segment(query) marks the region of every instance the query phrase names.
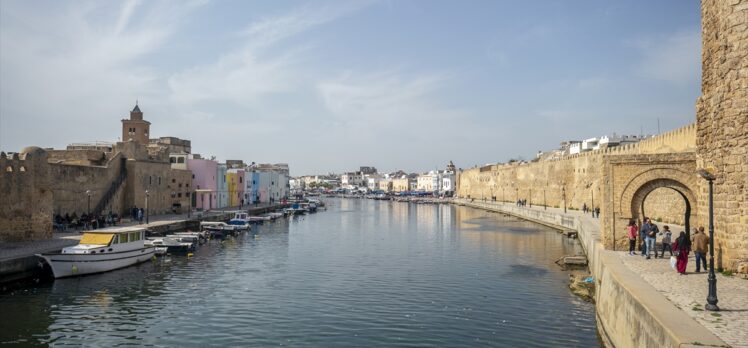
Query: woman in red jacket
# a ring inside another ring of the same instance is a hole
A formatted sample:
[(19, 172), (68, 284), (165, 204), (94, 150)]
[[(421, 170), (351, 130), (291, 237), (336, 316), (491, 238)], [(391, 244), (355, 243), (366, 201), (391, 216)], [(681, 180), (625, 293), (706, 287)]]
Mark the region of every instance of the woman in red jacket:
[(691, 242), (689, 238), (687, 238), (686, 234), (683, 230), (673, 245), (673, 249), (678, 253), (676, 266), (676, 270), (682, 275), (685, 275), (686, 271), (686, 267), (688, 260), (689, 253), (691, 250)]
[(635, 250), (636, 240), (638, 233), (638, 227), (636, 224), (635, 220), (631, 219), (629, 223), (626, 227), (627, 232), (627, 236), (629, 240), (629, 254), (632, 255), (636, 255), (634, 251)]

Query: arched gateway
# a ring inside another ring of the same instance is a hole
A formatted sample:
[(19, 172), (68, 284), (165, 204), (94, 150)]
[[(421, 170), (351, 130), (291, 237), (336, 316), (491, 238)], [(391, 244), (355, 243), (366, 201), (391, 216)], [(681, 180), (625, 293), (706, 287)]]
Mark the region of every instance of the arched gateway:
[(662, 188), (674, 190), (678, 194), (673, 196), (683, 200), (682, 211), (670, 211), (672, 215), (682, 214), (682, 220), (687, 231), (695, 221), (699, 221), (695, 214), (698, 205), (696, 192), (697, 184), (695, 157), (693, 153), (683, 153), (679, 154), (611, 156), (604, 161), (605, 171), (608, 175), (603, 186), (603, 211), (601, 216), (602, 234), (603, 242), (608, 249), (622, 250), (627, 243), (624, 228), (632, 218), (640, 224), (647, 213), (645, 209), (645, 201), (654, 191)]

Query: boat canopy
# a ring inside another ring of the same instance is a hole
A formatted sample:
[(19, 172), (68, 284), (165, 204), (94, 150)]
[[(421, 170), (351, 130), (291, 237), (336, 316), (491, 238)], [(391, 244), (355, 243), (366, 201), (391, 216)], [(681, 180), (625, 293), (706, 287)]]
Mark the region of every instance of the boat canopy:
[(79, 243), (80, 244), (108, 245), (111, 241), (114, 235), (110, 233), (109, 234), (99, 233), (84, 233)]

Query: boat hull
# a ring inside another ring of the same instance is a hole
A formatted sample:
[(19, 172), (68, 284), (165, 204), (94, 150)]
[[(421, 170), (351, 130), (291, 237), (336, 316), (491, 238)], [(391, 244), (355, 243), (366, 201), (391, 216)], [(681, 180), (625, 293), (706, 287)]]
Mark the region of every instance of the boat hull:
[(156, 249), (152, 247), (145, 248), (128, 251), (113, 253), (87, 254), (59, 253), (49, 254), (36, 254), (49, 264), (53, 272), (55, 278), (63, 278), (105, 272), (122, 268), (146, 261), (153, 257)]

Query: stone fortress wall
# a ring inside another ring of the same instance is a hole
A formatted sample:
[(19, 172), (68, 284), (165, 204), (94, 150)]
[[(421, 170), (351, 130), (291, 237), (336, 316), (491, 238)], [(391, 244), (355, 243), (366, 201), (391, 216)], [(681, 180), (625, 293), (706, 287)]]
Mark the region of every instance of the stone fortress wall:
[[(603, 163), (607, 157), (623, 155), (640, 155), (669, 153), (674, 150), (682, 152), (694, 152), (696, 145), (696, 127), (694, 123), (645, 140), (640, 143), (591, 151), (567, 156), (561, 159), (523, 163), (499, 164), (464, 170), (459, 173), (457, 192), (458, 196), (480, 200), (494, 197), (498, 201), (515, 202), (519, 199), (527, 199), (529, 204), (540, 206), (546, 204), (550, 207), (563, 207), (565, 195), (567, 209), (582, 209), (583, 205), (601, 207), (602, 198)], [(647, 215), (668, 223), (683, 224), (683, 199), (674, 191), (662, 187), (648, 195), (644, 209)]]
[(36, 147), (28, 147), (17, 153), (8, 154), (0, 152), (0, 241), (17, 241), (41, 239), (50, 237), (52, 232), (52, 192), (49, 188), (50, 175), (46, 151)]
[[(715, 234), (719, 236), (717, 248), (725, 253), (722, 257), (729, 262), (737, 260), (748, 260), (748, 0), (703, 0), (701, 4), (702, 16), (702, 93), (697, 102), (697, 167), (702, 168), (712, 168), (715, 175), (714, 191)], [(708, 183), (704, 180), (699, 180), (698, 195), (705, 198), (708, 194)], [(699, 215), (707, 217), (708, 199), (701, 199), (698, 206)]]

